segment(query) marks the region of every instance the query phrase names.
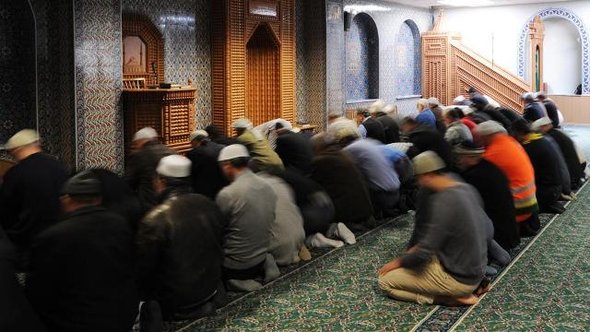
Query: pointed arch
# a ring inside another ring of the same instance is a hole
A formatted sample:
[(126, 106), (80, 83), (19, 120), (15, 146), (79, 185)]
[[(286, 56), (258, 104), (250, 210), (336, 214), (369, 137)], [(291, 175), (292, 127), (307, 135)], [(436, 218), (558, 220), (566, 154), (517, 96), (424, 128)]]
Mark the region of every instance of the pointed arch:
[(533, 21), (534, 17), (538, 16), (542, 19), (557, 17), (565, 19), (575, 25), (579, 33), (582, 44), (582, 52), (581, 56), (582, 64), (582, 94), (590, 94), (590, 42), (587, 28), (583, 22), (574, 12), (567, 8), (559, 8), (551, 7), (539, 11), (533, 15), (526, 21), (521, 30), (518, 45), (518, 76), (524, 79), (525, 77), (526, 59), (525, 61), (526, 54), (525, 50), (528, 31), (529, 23)]

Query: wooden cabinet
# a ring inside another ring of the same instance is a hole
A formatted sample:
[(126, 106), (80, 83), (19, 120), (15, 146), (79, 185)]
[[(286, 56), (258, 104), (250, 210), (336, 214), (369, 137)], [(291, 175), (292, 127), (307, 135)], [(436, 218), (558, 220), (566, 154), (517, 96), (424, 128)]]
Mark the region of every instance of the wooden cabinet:
[(131, 141), (135, 132), (144, 127), (152, 127), (158, 132), (163, 143), (181, 154), (191, 149), (189, 134), (195, 130), (195, 108), (196, 88), (186, 87), (188, 88), (164, 89), (123, 89), (124, 111), (124, 125), (126, 153), (129, 154)]

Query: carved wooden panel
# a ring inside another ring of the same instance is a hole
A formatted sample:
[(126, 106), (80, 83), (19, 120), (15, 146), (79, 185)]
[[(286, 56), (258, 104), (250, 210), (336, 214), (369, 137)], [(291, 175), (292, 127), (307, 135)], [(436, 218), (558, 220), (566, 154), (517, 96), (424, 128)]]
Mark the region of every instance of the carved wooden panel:
[(151, 21), (145, 16), (133, 13), (123, 13), (122, 19), (123, 57), (122, 55), (123, 78), (127, 79), (144, 78), (148, 85), (157, 84), (164, 81), (164, 42), (161, 34)]
[(144, 127), (152, 127), (159, 133), (164, 143), (179, 152), (185, 152), (191, 149), (189, 135), (195, 128), (195, 108), (194, 104), (196, 89), (192, 88), (183, 88), (181, 89), (125, 89), (123, 93), (125, 114), (125, 140), (128, 150), (133, 134), (138, 130)]
[[(212, 2), (212, 56), (213, 124), (230, 134), (232, 122), (242, 117), (248, 116), (255, 125), (279, 117), (295, 122), (295, 15), (294, 0), (218, 0)], [(251, 11), (252, 5), (264, 8), (268, 15), (262, 15), (260, 11)], [(276, 17), (269, 14), (275, 9), (278, 11)]]
[(422, 75), (423, 89), (422, 93), (424, 97), (436, 97), (444, 104), (450, 104), (457, 95), (467, 95), (466, 89), (473, 87), (482, 93), (489, 96), (497, 101), (502, 105), (522, 112), (523, 105), (520, 99), (521, 94), (530, 89), (530, 85), (512, 74), (488, 61), (462, 45), (458, 35), (443, 33), (428, 32), (422, 35), (422, 52), (423, 56), (422, 65)]

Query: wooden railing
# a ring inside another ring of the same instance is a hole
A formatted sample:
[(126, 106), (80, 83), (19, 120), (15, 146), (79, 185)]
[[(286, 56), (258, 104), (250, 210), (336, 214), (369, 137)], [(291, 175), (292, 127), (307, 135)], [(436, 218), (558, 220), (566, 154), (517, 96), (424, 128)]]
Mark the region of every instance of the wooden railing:
[(519, 111), (523, 110), (523, 104), (521, 100), (521, 95), (525, 92), (531, 89), (530, 84), (500, 67), (492, 63), (469, 49), (456, 40), (451, 40), (451, 46), (455, 61), (457, 85), (464, 89), (464, 87), (473, 87), (482, 93), (491, 97), (503, 106)]
[(423, 34), (422, 39), (423, 96), (426, 98), (431, 97), (436, 97), (444, 104), (451, 104), (453, 99), (459, 95), (467, 96), (467, 89), (473, 87), (484, 95), (488, 95), (503, 106), (522, 112), (523, 104), (520, 97), (525, 92), (531, 89), (530, 84), (489, 61), (461, 44), (461, 37), (455, 34), (447, 33), (428, 32)]

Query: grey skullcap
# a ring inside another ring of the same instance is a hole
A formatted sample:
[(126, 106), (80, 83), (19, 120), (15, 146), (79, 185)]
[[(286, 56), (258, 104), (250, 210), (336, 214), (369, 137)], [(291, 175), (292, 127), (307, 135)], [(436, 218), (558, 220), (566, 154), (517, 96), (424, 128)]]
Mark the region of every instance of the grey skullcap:
[(444, 169), (446, 166), (445, 162), (434, 152), (429, 150), (421, 153), (412, 159), (413, 167), (414, 171), (414, 175), (418, 175), (433, 172), (439, 170)]
[(441, 105), (440, 101), (435, 97), (431, 97), (427, 99), (427, 103), (431, 105)]
[(236, 120), (232, 125), (233, 128), (247, 129), (251, 127), (252, 125), (253, 124), (249, 120), (245, 118), (243, 118)]
[(386, 105), (384, 101), (379, 99), (380, 100), (375, 101), (369, 108), (368, 110), (370, 114), (373, 114), (378, 113), (383, 111), (383, 109)]
[(486, 149), (482, 147), (475, 144), (471, 141), (465, 141), (454, 147), (454, 150), (455, 154), (462, 155), (479, 155), (484, 153)]
[(491, 134), (500, 133), (507, 133), (506, 129), (499, 123), (495, 121), (491, 120), (488, 120), (477, 125), (476, 129), (476, 133), (482, 136), (493, 135)]
[(183, 156), (179, 155), (171, 155), (161, 158), (156, 169), (157, 173), (163, 176), (173, 178), (184, 178), (190, 176), (191, 172), (191, 168), (192, 162), (187, 158)]
[(66, 181), (62, 189), (61, 193), (64, 195), (101, 195), (101, 183), (92, 171), (86, 170), (88, 171), (83, 171), (75, 175)]
[(39, 135), (37, 131), (32, 129), (23, 129), (11, 137), (2, 148), (6, 150), (11, 150), (19, 148), (39, 141)]
[(209, 134), (204, 130), (196, 130), (190, 134), (190, 140), (191, 142), (196, 139), (201, 139), (209, 137)]
[(531, 128), (533, 131), (537, 131), (543, 126), (548, 125), (553, 123), (549, 117), (544, 117), (535, 121), (531, 124)]

